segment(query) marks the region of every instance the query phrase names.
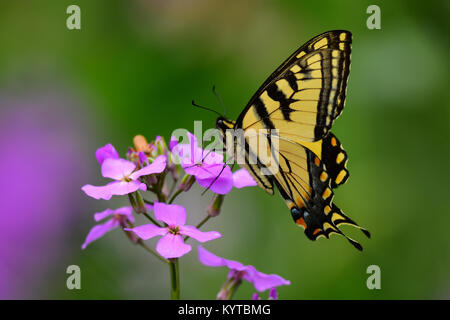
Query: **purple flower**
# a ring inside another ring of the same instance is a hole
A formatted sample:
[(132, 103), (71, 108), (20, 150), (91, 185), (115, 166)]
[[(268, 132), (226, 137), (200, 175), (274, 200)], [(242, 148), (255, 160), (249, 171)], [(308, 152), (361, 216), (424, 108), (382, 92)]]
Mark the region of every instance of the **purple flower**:
[(151, 164), (139, 170), (135, 171), (137, 165), (132, 162), (123, 159), (105, 158), (101, 166), (101, 172), (104, 177), (116, 180), (103, 186), (84, 185), (82, 189), (87, 195), (97, 199), (102, 199), (109, 200), (114, 195), (125, 195), (136, 191), (140, 189), (145, 191), (147, 189), (146, 185), (138, 180), (139, 177), (156, 173), (160, 173), (166, 168), (166, 156), (161, 155), (157, 157)]
[(265, 274), (257, 270), (252, 266), (246, 266), (239, 262), (219, 257), (215, 255), (203, 248), (204, 247), (198, 246), (198, 257), (200, 262), (206, 266), (217, 267), (225, 266), (229, 268), (230, 272), (228, 276), (230, 278), (238, 273), (244, 279), (249, 282), (253, 284), (256, 290), (260, 292), (279, 286), (284, 285), (290, 285), (290, 281), (286, 280), (278, 275), (274, 274)]
[(275, 287), (274, 287), (270, 289), (269, 294), (269, 300), (277, 300), (278, 296), (277, 291)]
[(178, 144), (178, 139), (176, 137), (172, 136), (171, 137), (169, 143), (169, 150), (172, 151), (174, 147)]
[(241, 169), (233, 174), (229, 166), (225, 164), (223, 155), (209, 150), (204, 150), (198, 146), (198, 141), (192, 133), (188, 133), (189, 140), (189, 144), (179, 144), (173, 143), (172, 152), (180, 158), (181, 165), (187, 174), (195, 176), (197, 183), (203, 187), (211, 189), (214, 193), (221, 194), (227, 194), (234, 187), (241, 188), (247, 186), (253, 186), (257, 184), (245, 169)]
[(107, 209), (99, 213), (95, 213), (94, 217), (95, 221), (99, 222), (107, 217), (112, 216), (112, 218), (102, 224), (97, 225), (92, 228), (88, 234), (85, 241), (82, 246), (82, 249), (85, 249), (87, 245), (96, 240), (104, 236), (108, 232), (120, 226), (124, 227), (128, 226), (127, 220), (134, 224), (134, 218), (132, 214), (132, 208), (128, 206), (120, 208), (114, 210), (110, 209)]
[(256, 186), (257, 184), (255, 180), (253, 178), (245, 168), (242, 168), (233, 173), (233, 186), (237, 188), (241, 188), (249, 186)]
[(112, 144), (108, 144), (100, 148), (96, 151), (96, 158), (100, 165), (102, 165), (104, 161), (105, 160), (109, 158), (115, 159), (119, 159), (120, 157), (118, 153)]
[[(274, 287), (270, 289), (269, 293), (268, 300), (277, 300), (278, 295), (275, 287)], [(252, 300), (260, 300), (260, 298), (258, 294), (256, 293), (254, 293), (252, 297)]]
[(204, 242), (216, 239), (222, 236), (220, 233), (215, 231), (203, 232), (193, 226), (185, 225), (186, 221), (186, 212), (184, 207), (174, 204), (166, 204), (158, 202), (154, 202), (154, 210), (155, 218), (167, 224), (167, 227), (161, 227), (151, 224), (144, 225), (125, 230), (134, 232), (139, 237), (144, 240), (152, 238), (156, 236), (163, 236), (158, 242), (156, 248), (157, 252), (166, 259), (171, 258), (178, 258), (191, 251), (191, 246), (184, 243), (184, 239), (182, 235), (188, 236), (193, 238), (200, 242)]

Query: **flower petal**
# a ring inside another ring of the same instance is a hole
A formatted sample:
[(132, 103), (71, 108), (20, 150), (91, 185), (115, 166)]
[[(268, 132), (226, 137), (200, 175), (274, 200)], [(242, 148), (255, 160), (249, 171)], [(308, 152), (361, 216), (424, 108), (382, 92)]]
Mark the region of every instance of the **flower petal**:
[(148, 162), (147, 157), (144, 152), (142, 152), (142, 151), (138, 153), (138, 156), (140, 165), (146, 164), (147, 166), (148, 164)]
[(120, 180), (130, 175), (136, 167), (135, 163), (122, 159), (118, 159), (106, 158), (102, 164), (101, 171), (103, 176), (109, 178), (116, 180)]
[(111, 209), (107, 209), (101, 212), (98, 212), (94, 214), (94, 220), (98, 222), (113, 214), (115, 210)]
[(224, 166), (225, 168), (225, 164), (221, 163), (222, 164), (200, 164), (192, 165), (184, 167), (185, 172), (188, 174), (193, 175), (200, 179), (205, 179), (213, 177), (214, 178), (218, 176), (225, 171)]
[(170, 226), (183, 226), (186, 221), (186, 211), (184, 207), (180, 205), (174, 204), (167, 204), (159, 202), (154, 202), (154, 208), (153, 208), (156, 219), (164, 222)]
[(139, 177), (156, 173), (161, 173), (165, 169), (167, 162), (167, 157), (164, 155), (160, 155), (149, 165), (148, 165), (141, 169), (129, 175), (129, 178), (133, 180), (137, 180)]
[(156, 236), (163, 236), (167, 234), (168, 230), (167, 228), (162, 228), (152, 224), (145, 224), (147, 225), (142, 225), (137, 227), (131, 228), (125, 228), (124, 230), (133, 232), (140, 238), (144, 240), (146, 240), (152, 238)]
[(167, 259), (172, 258), (178, 258), (191, 251), (191, 246), (184, 243), (183, 237), (179, 235), (175, 235), (171, 233), (168, 233), (160, 239), (157, 244), (156, 249), (158, 253), (162, 256)]
[(190, 166), (201, 163), (203, 158), (203, 150), (200, 148), (196, 146), (188, 144), (178, 144), (173, 148), (172, 153), (173, 153), (178, 156), (180, 160), (180, 164), (184, 167)]
[(241, 188), (249, 186), (257, 186), (257, 183), (245, 168), (242, 168), (233, 173), (233, 181), (234, 187), (239, 188)]
[(252, 297), (252, 300), (260, 300), (259, 295), (256, 293), (254, 293)]
[(182, 234), (188, 236), (195, 239), (196, 240), (203, 243), (204, 242), (210, 241), (221, 237), (221, 233), (214, 231), (204, 232), (199, 230), (193, 226), (186, 225), (188, 226), (180, 226), (180, 230), (179, 228), (180, 234)]
[(88, 184), (81, 188), (87, 195), (96, 199), (100, 199), (109, 200), (112, 196), (111, 192), (110, 191), (110, 184), (109, 184), (105, 186), (95, 186)]
[(88, 244), (102, 237), (109, 231), (115, 228), (119, 225), (119, 222), (115, 219), (111, 219), (106, 222), (106, 223), (94, 226), (90, 231), (87, 236), (84, 243), (82, 245), (82, 249), (84, 250)]
[(125, 217), (132, 223), (136, 222), (135, 221), (135, 219), (132, 213), (133, 212), (133, 208), (130, 206), (126, 206), (116, 209), (114, 213)]
[(205, 188), (209, 187), (212, 192), (219, 194), (226, 194), (232, 190), (233, 184), (233, 176), (230, 167), (226, 166), (223, 171), (223, 172), (205, 179), (197, 178), (196, 176), (196, 180), (198, 184)]
[(204, 156), (203, 157), (203, 163), (210, 164), (222, 164), (223, 166), (224, 160), (223, 154), (215, 152), (210, 150), (205, 149), (203, 152)]
[(116, 159), (120, 158), (120, 157), (118, 153), (112, 144), (108, 144), (104, 146), (98, 149), (97, 148), (96, 155), (97, 161), (98, 161), (100, 165), (102, 165), (105, 159), (112, 158), (112, 159)]
[(109, 185), (109, 189), (111, 194), (114, 195), (125, 195), (131, 193), (132, 193), (138, 190), (143, 190), (144, 192), (147, 188), (145, 184), (140, 182), (141, 181), (134, 181), (126, 182), (122, 181), (118, 181)]
[(94, 216), (95, 221), (100, 221), (111, 215), (115, 214), (124, 216), (133, 223), (134, 222), (134, 218), (132, 214), (132, 210), (133, 210), (131, 206), (120, 207), (122, 208), (112, 209), (107, 209), (101, 212), (95, 213)]
[(247, 281), (251, 282), (254, 286), (257, 291), (264, 291), (271, 288), (283, 285), (288, 285), (291, 283), (289, 281), (275, 274), (265, 274), (256, 270), (253, 266), (245, 266), (239, 262), (219, 257), (206, 250), (202, 246), (198, 246), (198, 255), (199, 261), (203, 264), (207, 266), (215, 267), (226, 266), (231, 270), (230, 273), (232, 275), (236, 273), (236, 271), (245, 271), (243, 278)]
[(173, 148), (178, 144), (178, 140), (175, 136), (171, 136), (169, 143), (169, 149), (171, 152)]
[(237, 261), (229, 260), (217, 256), (208, 251), (201, 246), (198, 246), (198, 255), (199, 261), (203, 264), (207, 266), (215, 267), (226, 266), (231, 269), (240, 271), (245, 269), (245, 266)]
[(278, 296), (277, 291), (275, 287), (274, 287), (270, 289), (269, 294), (269, 299), (276, 300), (277, 300)]
[(253, 266), (249, 266), (243, 278), (253, 284), (256, 290), (261, 292), (269, 289), (275, 287), (283, 285), (290, 285), (290, 281), (286, 280), (280, 276), (275, 274), (265, 274), (256, 270)]

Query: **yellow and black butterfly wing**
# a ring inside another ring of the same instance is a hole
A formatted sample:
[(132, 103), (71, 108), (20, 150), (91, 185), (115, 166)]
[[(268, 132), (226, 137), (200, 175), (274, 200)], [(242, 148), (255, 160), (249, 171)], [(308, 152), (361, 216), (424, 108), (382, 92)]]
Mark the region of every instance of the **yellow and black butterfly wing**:
[(334, 121), (342, 111), (345, 99), (347, 81), (349, 72), (351, 48), (351, 33), (343, 30), (337, 30), (324, 33), (310, 40), (295, 52), (265, 81), (252, 98), (236, 122), (236, 127), (244, 129), (279, 129), (281, 136), (297, 141), (316, 141), (322, 139), (329, 131)]
[[(272, 151), (272, 161), (278, 162), (278, 170), (272, 169), (272, 175), (266, 178), (271, 179), (277, 187), (289, 208), (294, 221), (305, 229), (305, 233), (309, 239), (315, 240), (321, 236), (328, 238), (330, 234), (334, 233), (342, 235), (354, 246), (361, 251), (362, 249), (361, 245), (356, 241), (346, 236), (339, 228), (340, 225), (345, 224), (351, 225), (360, 229), (370, 238), (370, 233), (366, 230), (360, 227), (351, 219), (344, 214), (332, 201), (334, 194), (332, 188), (334, 177), (328, 171), (323, 161), (312, 151), (300, 144), (280, 137), (275, 152)], [(265, 137), (271, 140), (274, 145), (274, 137)]]
[[(242, 153), (245, 154), (245, 165), (243, 165), (255, 180), (261, 188), (262, 188), (268, 193), (272, 195), (274, 194), (274, 184), (272, 179), (270, 175), (266, 175), (262, 174), (263, 171), (266, 166), (260, 160), (251, 148), (247, 141), (245, 143), (245, 151)], [(249, 159), (256, 159), (256, 161), (252, 161)]]
[(348, 156), (337, 137), (330, 131), (329, 131), (327, 135), (321, 140), (314, 142), (299, 142), (304, 146), (314, 152), (321, 160), (323, 162), (330, 177), (330, 185), (333, 189), (345, 183), (349, 176), (349, 172), (347, 168)]

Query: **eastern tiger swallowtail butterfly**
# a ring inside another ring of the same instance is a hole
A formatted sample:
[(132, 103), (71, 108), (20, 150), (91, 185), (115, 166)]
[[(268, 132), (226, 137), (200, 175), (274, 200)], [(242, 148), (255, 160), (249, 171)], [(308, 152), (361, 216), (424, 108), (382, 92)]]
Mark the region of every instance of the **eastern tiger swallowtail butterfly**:
[[(306, 236), (313, 241), (322, 236), (328, 238), (333, 233), (342, 235), (357, 249), (362, 250), (362, 246), (356, 241), (348, 237), (339, 229), (340, 225), (347, 224), (359, 228), (368, 238), (371, 234), (365, 229), (360, 227), (333, 203), (333, 189), (345, 183), (349, 175), (346, 165), (348, 157), (337, 137), (330, 130), (333, 123), (343, 110), (349, 73), (352, 35), (349, 31), (337, 30), (323, 33), (310, 40), (297, 50), (273, 72), (253, 96), (235, 122), (220, 116), (215, 123), (225, 141), (227, 137), (227, 131), (240, 129), (245, 132), (252, 128), (257, 131), (260, 139), (265, 138), (270, 146), (274, 137), (272, 132), (276, 128), (278, 143), (278, 169), (274, 170), (266, 166), (246, 139), (240, 143), (233, 141), (233, 147), (242, 151), (245, 156), (244, 166), (264, 190), (273, 195), (276, 186), (287, 205), (296, 224), (304, 228)], [(257, 160), (250, 163), (250, 156)]]

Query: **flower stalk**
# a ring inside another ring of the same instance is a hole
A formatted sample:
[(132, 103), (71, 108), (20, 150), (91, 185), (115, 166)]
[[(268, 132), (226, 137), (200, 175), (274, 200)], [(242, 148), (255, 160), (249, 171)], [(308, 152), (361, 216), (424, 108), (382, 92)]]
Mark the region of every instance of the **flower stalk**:
[(170, 277), (171, 285), (171, 299), (174, 300), (179, 300), (180, 298), (180, 286), (179, 267), (179, 263), (178, 258), (171, 258), (173, 259), (169, 259)]

